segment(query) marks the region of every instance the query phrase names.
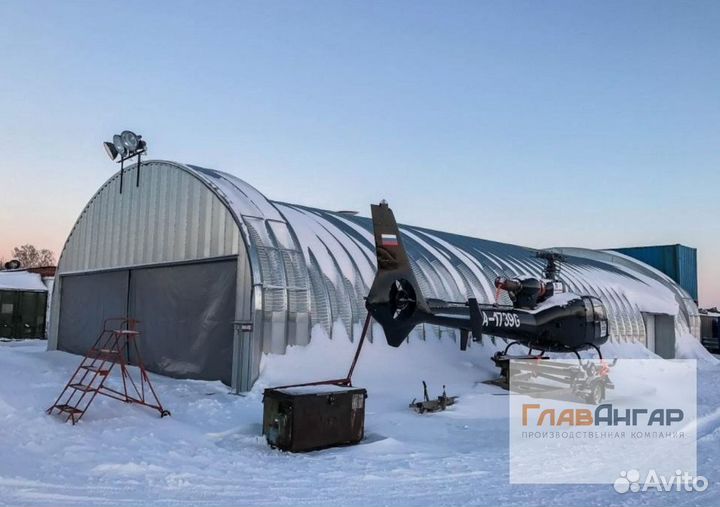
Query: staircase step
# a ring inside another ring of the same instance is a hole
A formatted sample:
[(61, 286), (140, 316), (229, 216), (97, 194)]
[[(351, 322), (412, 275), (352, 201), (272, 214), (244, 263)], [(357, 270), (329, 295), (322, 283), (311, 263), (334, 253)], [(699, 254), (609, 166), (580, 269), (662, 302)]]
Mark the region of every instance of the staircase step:
[(53, 409), (54, 408), (56, 408), (62, 412), (64, 412), (72, 414), (81, 414), (84, 412), (83, 411), (73, 406), (65, 404), (60, 404), (62, 405), (54, 405)]
[(116, 362), (120, 357), (120, 351), (116, 349), (92, 349), (87, 353), (86, 357), (92, 360), (99, 360), (103, 361)]
[(107, 369), (102, 369), (97, 366), (89, 365), (84, 365), (80, 367), (82, 368), (92, 372), (98, 373), (98, 375), (103, 376), (107, 376), (111, 370)]
[(115, 349), (110, 349), (104, 348), (102, 349), (91, 349), (90, 352), (95, 353), (108, 354), (112, 354), (114, 355), (119, 354), (119, 350)]
[(98, 389), (96, 388), (91, 386), (78, 383), (74, 383), (76, 384), (70, 384), (69, 387), (76, 390), (84, 392), (90, 392), (95, 391)]

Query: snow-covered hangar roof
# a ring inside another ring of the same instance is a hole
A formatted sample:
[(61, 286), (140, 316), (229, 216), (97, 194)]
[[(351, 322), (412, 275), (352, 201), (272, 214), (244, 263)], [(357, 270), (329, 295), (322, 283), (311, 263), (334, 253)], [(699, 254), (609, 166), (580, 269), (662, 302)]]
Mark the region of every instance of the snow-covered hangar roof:
[[(256, 378), (261, 353), (283, 353), (288, 345), (305, 345), (316, 335), (356, 339), (366, 314), (363, 301), (374, 276), (375, 258), (370, 219), (364, 217), (269, 200), (255, 188), (233, 175), (192, 165), (161, 161), (143, 162), (139, 182), (136, 187), (137, 166), (125, 170), (123, 194), (119, 192), (119, 173), (111, 177), (90, 201), (75, 224), (60, 257), (58, 276), (135, 267), (188, 263), (215, 258), (238, 257), (236, 323), (253, 321), (253, 333), (233, 349), (233, 384), (247, 386)], [(568, 256), (560, 276), (573, 291), (600, 297), (608, 307), (611, 341), (646, 341), (642, 312), (676, 315), (675, 324), (679, 332), (698, 334), (697, 308), (688, 295), (671, 280), (655, 270), (619, 254), (579, 249), (560, 249)], [(459, 302), (472, 295), (482, 301), (494, 301), (493, 279), (498, 275), (541, 274), (544, 262), (534, 257), (534, 249), (410, 226), (400, 226), (421, 289), (427, 296)], [(410, 339), (425, 339), (429, 334), (457, 338), (454, 331), (427, 326), (419, 327)], [(50, 347), (57, 346), (59, 308), (54, 308), (50, 331)], [(61, 306), (61, 297), (55, 297), (53, 305)], [(56, 294), (61, 294), (62, 283), (56, 285)]]

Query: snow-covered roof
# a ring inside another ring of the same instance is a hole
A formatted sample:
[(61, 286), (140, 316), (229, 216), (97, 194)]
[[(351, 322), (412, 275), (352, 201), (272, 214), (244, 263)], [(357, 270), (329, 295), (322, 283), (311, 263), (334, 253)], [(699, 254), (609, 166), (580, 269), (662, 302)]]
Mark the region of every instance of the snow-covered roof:
[[(273, 297), (264, 297), (265, 310), (275, 312), (309, 313), (312, 329), (322, 328), (331, 337), (339, 330), (351, 339), (358, 335), (365, 315), (364, 299), (375, 273), (375, 252), (371, 220), (366, 217), (341, 213), (271, 200), (242, 180), (220, 171), (192, 166), (188, 167), (222, 197), (249, 233), (246, 238), (255, 282), (272, 287)], [(521, 274), (542, 276), (544, 261), (535, 258), (535, 249), (401, 224), (400, 229), (421, 291), (427, 296), (457, 302), (473, 296), (484, 302), (493, 302), (495, 297), (494, 278), (499, 275), (514, 276)], [(643, 312), (678, 315), (683, 295), (673, 282), (637, 263), (626, 265), (617, 259), (620, 254), (588, 255), (583, 249), (572, 249), (562, 267), (561, 278), (573, 293), (597, 296), (605, 302), (609, 316), (611, 337), (616, 340), (645, 341)], [(286, 344), (305, 344), (281, 341), (265, 343), (264, 351), (283, 352)], [(454, 330), (441, 330), (449, 335), (454, 336)], [(286, 287), (287, 293), (276, 291)], [(415, 330), (424, 337), (425, 331)]]
[(41, 277), (39, 274), (21, 270), (9, 270), (7, 271), (0, 271), (0, 290), (25, 291), (39, 291), (46, 292), (47, 288), (43, 282)]
[[(237, 291), (253, 295), (254, 315), (264, 322), (254, 322), (253, 339), (262, 344), (262, 352), (285, 353), (287, 346), (308, 344), (313, 336), (322, 335), (353, 340), (359, 337), (366, 314), (364, 300), (377, 270), (372, 221), (367, 217), (271, 200), (248, 183), (231, 174), (202, 167), (163, 161), (143, 162), (141, 191), (118, 193), (119, 173), (113, 176), (92, 199), (74, 227), (61, 256), (58, 273), (75, 273), (236, 255), (240, 249), (246, 251), (249, 276), (242, 275)], [(680, 334), (687, 331), (699, 336), (697, 306), (677, 284), (658, 271), (618, 253), (579, 249), (562, 249), (566, 257), (559, 277), (572, 293), (599, 297), (607, 307), (611, 341), (645, 341), (644, 313), (675, 315)], [(534, 249), (408, 225), (399, 225), (420, 291), (428, 298), (463, 301), (472, 296), (483, 302), (496, 302), (495, 276), (542, 275), (545, 265)], [(459, 339), (457, 331), (426, 325), (417, 327), (410, 339), (443, 336)], [(124, 169), (131, 180), (136, 167)], [(371, 325), (368, 339), (372, 341), (375, 327)], [(150, 222), (142, 227), (141, 216)], [(402, 222), (402, 210), (396, 210)]]

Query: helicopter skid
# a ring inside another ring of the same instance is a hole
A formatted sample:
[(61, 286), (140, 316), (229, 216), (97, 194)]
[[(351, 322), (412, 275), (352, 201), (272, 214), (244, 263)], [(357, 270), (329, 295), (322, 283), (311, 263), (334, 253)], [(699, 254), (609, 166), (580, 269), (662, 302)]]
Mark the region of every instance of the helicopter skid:
[[(500, 378), (485, 382), (521, 394), (546, 396), (570, 392), (573, 396), (589, 403), (598, 403), (604, 399), (606, 391), (615, 387), (607, 375), (607, 371), (597, 367), (591, 363), (571, 363), (560, 361), (554, 361), (543, 355), (508, 355), (497, 352), (492, 359), (501, 372)], [(510, 363), (512, 359), (520, 361), (513, 364), (512, 373), (510, 369)]]

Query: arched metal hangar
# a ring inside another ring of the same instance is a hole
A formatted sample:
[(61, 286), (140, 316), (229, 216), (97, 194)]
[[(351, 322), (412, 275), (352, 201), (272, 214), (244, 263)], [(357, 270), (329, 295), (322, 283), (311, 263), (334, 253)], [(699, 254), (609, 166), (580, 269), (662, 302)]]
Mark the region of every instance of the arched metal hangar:
[[(106, 317), (129, 316), (142, 321), (142, 354), (147, 367), (153, 371), (182, 378), (219, 379), (240, 391), (248, 390), (257, 377), (262, 353), (283, 354), (289, 345), (307, 345), (313, 337), (356, 340), (366, 314), (363, 301), (374, 276), (375, 258), (370, 219), (364, 217), (273, 201), (237, 177), (219, 171), (167, 161), (143, 161), (137, 186), (137, 165), (126, 169), (121, 194), (119, 172), (111, 177), (88, 202), (69, 235), (59, 260), (49, 327), (49, 347), (77, 353), (86, 353)], [(560, 249), (568, 256), (560, 276), (573, 292), (599, 296), (608, 307), (611, 342), (638, 341), (672, 358), (669, 336), (688, 332), (698, 337), (698, 309), (688, 294), (670, 279), (654, 269), (619, 254), (581, 249)], [(471, 296), (490, 303), (495, 297), (493, 279), (498, 275), (541, 274), (543, 263), (532, 249), (411, 226), (400, 227), (421, 289), (427, 296), (456, 301)], [(453, 331), (420, 325), (409, 339), (457, 339)]]

